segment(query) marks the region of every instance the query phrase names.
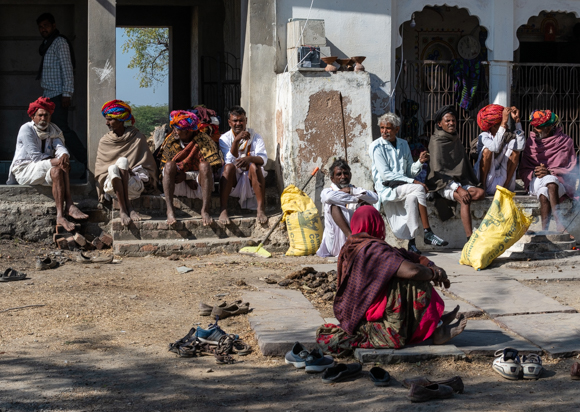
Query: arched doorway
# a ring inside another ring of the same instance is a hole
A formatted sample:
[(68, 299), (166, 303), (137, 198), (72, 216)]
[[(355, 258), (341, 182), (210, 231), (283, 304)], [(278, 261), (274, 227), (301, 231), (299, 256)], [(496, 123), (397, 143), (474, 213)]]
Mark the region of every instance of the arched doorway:
[(577, 152), (580, 144), (580, 21), (574, 13), (555, 13), (543, 11), (539, 15), (531, 17), (528, 22), (517, 29), (517, 36), (520, 46), (514, 53), (513, 78), (511, 100), (521, 110), (524, 127), (529, 128), (528, 119), (531, 112), (538, 109), (549, 109), (559, 115), (564, 132), (574, 140)]
[(395, 109), (403, 118), (402, 137), (408, 139), (412, 145), (417, 144), (420, 136), (430, 136), (434, 131), (433, 115), (440, 107), (451, 104), (456, 106), (459, 114), (459, 132), (464, 144), (467, 149), (472, 139), (478, 136), (476, 120), (477, 111), (488, 103), (489, 83), (489, 69), (485, 42), (487, 38), (487, 30), (481, 26), (476, 16), (471, 16), (465, 8), (442, 6), (427, 6), (412, 15), (412, 19), (401, 24), (402, 45), (397, 50)]

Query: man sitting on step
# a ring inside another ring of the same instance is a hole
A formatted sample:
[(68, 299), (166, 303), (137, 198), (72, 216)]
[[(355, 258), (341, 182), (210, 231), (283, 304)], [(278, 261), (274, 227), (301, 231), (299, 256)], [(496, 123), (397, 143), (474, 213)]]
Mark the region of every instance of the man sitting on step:
[(173, 200), (175, 196), (202, 199), (201, 217), (204, 226), (209, 226), (213, 221), (210, 215), (210, 205), (214, 182), (213, 172), (221, 167), (223, 163), (216, 143), (206, 134), (198, 130), (199, 119), (195, 114), (189, 111), (178, 110), (170, 112), (170, 126), (173, 130), (166, 138), (159, 150), (161, 173), (167, 209), (167, 223), (172, 227), (176, 222)]
[(17, 138), (15, 154), (9, 170), (9, 176), (7, 184), (34, 185), (52, 186), (52, 192), (55, 200), (57, 216), (56, 223), (68, 231), (74, 230), (74, 224), (65, 218), (65, 214), (74, 219), (86, 219), (88, 216), (80, 211), (73, 203), (71, 194), (69, 174), (70, 172), (69, 153), (64, 144), (63, 132), (55, 124), (51, 123), (51, 117), (55, 109), (55, 105), (49, 98), (41, 97), (34, 102), (30, 103), (27, 113), (32, 120), (21, 126)]
[(324, 215), (325, 227), (321, 245), (316, 254), (321, 257), (335, 257), (339, 255), (340, 251), (346, 240), (351, 234), (350, 221), (352, 216), (358, 207), (362, 205), (375, 204), (378, 200), (378, 196), (373, 192), (350, 184), (351, 180), (351, 171), (350, 167), (346, 161), (339, 158), (333, 162), (329, 169), (331, 183), (331, 187), (324, 189), (321, 193), (321, 200), (324, 205)]
[[(477, 118), (477, 122), (482, 131), (478, 138), (477, 151), (478, 159), (474, 167), (475, 174), (481, 183), (483, 189), (487, 195), (494, 195), (496, 191), (496, 186), (501, 186), (513, 192), (515, 188), (516, 171), (519, 161), (520, 152), (524, 149), (526, 140), (520, 121), (519, 110), (514, 107), (505, 107), (495, 104), (489, 104), (479, 111)], [(507, 126), (510, 114), (515, 123), (515, 132), (507, 131)]]
[(263, 167), (267, 161), (266, 148), (262, 137), (252, 129), (246, 129), (247, 119), (245, 110), (238, 105), (230, 109), (228, 115), (228, 123), (231, 129), (220, 137), (219, 145), (225, 160), (225, 164), (220, 183), (220, 190), (221, 194), (220, 205), (221, 213), (218, 221), (228, 225), (230, 221), (227, 210), (227, 204), (229, 196), (238, 197), (241, 208), (257, 210), (257, 221), (261, 224), (267, 223), (268, 219), (265, 213), (265, 178), (267, 174)]
[(519, 173), (530, 195), (535, 195), (539, 199), (542, 225), (542, 230), (548, 230), (551, 216), (552, 214), (559, 232), (566, 232), (565, 227), (558, 213), (558, 206), (562, 198), (566, 196), (573, 200), (575, 191), (578, 174), (576, 169), (577, 161), (573, 140), (565, 134), (559, 124), (559, 117), (549, 110), (539, 110), (532, 113), (530, 117), (530, 123), (534, 130), (527, 141), (522, 157)]
[(140, 221), (140, 215), (132, 209), (130, 201), (139, 197), (144, 192), (157, 192), (157, 167), (144, 135), (134, 126), (135, 120), (132, 115), (130, 106), (121, 100), (113, 100), (103, 104), (102, 113), (106, 120), (106, 124), (110, 131), (100, 139), (98, 147), (95, 168), (95, 177), (100, 201), (114, 199), (118, 200), (121, 221), (124, 226), (129, 226), (132, 221)]

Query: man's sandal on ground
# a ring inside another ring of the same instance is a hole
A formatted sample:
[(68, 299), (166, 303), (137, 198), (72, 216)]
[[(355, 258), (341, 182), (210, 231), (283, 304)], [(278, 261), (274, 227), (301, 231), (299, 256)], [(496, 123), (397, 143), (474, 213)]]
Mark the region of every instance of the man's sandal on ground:
[(0, 282), (17, 281), (26, 279), (27, 274), (19, 272), (11, 268), (9, 268), (5, 270), (5, 272), (1, 275), (0, 276)]

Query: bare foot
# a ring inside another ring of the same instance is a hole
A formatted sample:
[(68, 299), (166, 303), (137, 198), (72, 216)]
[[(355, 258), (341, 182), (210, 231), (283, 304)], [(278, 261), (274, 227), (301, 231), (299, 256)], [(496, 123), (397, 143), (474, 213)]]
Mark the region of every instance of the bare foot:
[(120, 214), (120, 218), (123, 226), (129, 226), (132, 222), (131, 218), (127, 214), (127, 213), (121, 211)]
[(131, 220), (134, 222), (140, 221), (141, 219), (141, 215), (140, 217), (139, 213), (134, 210), (131, 210), (130, 215)]
[(447, 342), (464, 331), (467, 323), (467, 319), (462, 314), (458, 321), (451, 325), (443, 325), (437, 328), (433, 334), (433, 344), (439, 345), (443, 344)]
[(80, 219), (78, 220), (87, 219), (88, 215), (81, 212), (73, 203), (66, 208), (66, 214), (71, 217), (75, 219)]
[(177, 223), (177, 221), (173, 213), (169, 212), (167, 214), (167, 222), (170, 227), (171, 227)]
[(66, 231), (71, 232), (75, 229), (75, 225), (67, 220), (63, 217), (58, 217), (57, 216), (56, 221), (57, 224), (62, 226)]
[(218, 221), (223, 224), (227, 225), (231, 224), (231, 220), (230, 220), (228, 215), (227, 210), (223, 210), (220, 214)]
[(264, 212), (263, 210), (258, 209), (257, 214), (257, 219), (258, 223), (262, 224), (266, 224), (268, 222), (268, 218)]
[(441, 316), (441, 321), (442, 321), (444, 325), (448, 325), (455, 319), (459, 309), (461, 308), (459, 307), (461, 306), (457, 305), (454, 310), (448, 313)]
[(209, 214), (208, 212), (202, 211), (201, 214), (203, 226), (210, 226), (213, 222), (213, 220)]

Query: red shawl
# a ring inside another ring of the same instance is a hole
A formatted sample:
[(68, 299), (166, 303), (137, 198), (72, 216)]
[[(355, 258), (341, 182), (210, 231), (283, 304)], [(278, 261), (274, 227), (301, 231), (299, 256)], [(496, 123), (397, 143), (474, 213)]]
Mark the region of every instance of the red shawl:
[(570, 198), (574, 197), (577, 174), (576, 168), (577, 160), (572, 139), (562, 132), (562, 127), (554, 128), (553, 135), (542, 139), (537, 139), (536, 134), (532, 132), (527, 140), (519, 168), (520, 176), (525, 184), (526, 190), (529, 190), (530, 183), (534, 175), (534, 169), (542, 163), (546, 166), (553, 175), (557, 176), (560, 181), (564, 186), (567, 194)]
[(395, 275), (403, 261), (407, 260), (416, 263), (428, 264), (429, 260), (406, 250), (392, 247), (385, 242), (371, 236), (366, 233), (359, 233), (350, 236), (341, 250), (338, 260), (337, 275), (339, 280), (338, 289), (334, 303), (334, 313), (342, 329), (352, 336), (361, 321), (365, 319), (366, 312), (374, 301), (382, 294), (384, 294), (389, 281)]

